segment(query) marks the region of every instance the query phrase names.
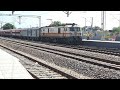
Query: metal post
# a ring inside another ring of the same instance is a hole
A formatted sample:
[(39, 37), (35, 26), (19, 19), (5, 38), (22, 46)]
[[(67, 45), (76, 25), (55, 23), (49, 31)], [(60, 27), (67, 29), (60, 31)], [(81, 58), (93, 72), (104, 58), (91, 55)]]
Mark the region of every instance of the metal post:
[(39, 28), (41, 28), (41, 16), (38, 17), (39, 21)]
[(69, 15), (73, 12), (67, 11), (65, 12), (64, 10), (63, 12), (68, 15), (66, 16), (69, 17)]
[(12, 20), (11, 25), (12, 23), (15, 27), (14, 16), (12, 16)]
[(101, 13), (101, 27), (103, 31), (103, 25), (104, 24), (103, 20), (104, 22), (103, 17), (103, 10)]
[(91, 22), (91, 29), (93, 26), (93, 17), (91, 17), (92, 21)]
[(92, 33), (93, 23), (93, 17), (91, 17), (91, 31)]
[(106, 30), (106, 11), (104, 11), (104, 30)]
[(21, 24), (21, 17), (23, 16), (18, 16), (19, 18), (19, 24)]
[(82, 37), (84, 33), (85, 30), (86, 32), (86, 17), (85, 20), (85, 27), (82, 33)]
[(103, 18), (102, 16), (103, 20), (103, 41), (105, 39), (104, 36), (104, 10), (103, 12)]
[(103, 41), (105, 38), (105, 34), (104, 33), (105, 29), (105, 25), (106, 19), (105, 21), (106, 17), (106, 13), (107, 12), (103, 11), (101, 13), (101, 27), (103, 31)]
[(15, 11), (12, 11), (12, 15), (13, 15)]
[(85, 19), (85, 28), (86, 26), (86, 17)]

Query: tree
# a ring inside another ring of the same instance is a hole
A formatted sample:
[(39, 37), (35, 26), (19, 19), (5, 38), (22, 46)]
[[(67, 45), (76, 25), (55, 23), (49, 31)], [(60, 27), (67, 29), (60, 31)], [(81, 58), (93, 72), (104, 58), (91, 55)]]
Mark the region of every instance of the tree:
[(15, 27), (15, 26), (9, 23), (5, 23), (7, 24), (3, 25), (2, 29), (3, 27), (3, 30), (10, 29), (14, 29)]
[(112, 29), (112, 33), (115, 34), (119, 34), (120, 32), (120, 27), (115, 27)]
[(92, 29), (94, 31), (100, 30), (102, 29), (98, 26), (95, 26), (91, 28), (90, 26), (85, 26), (81, 29), (84, 30), (91, 30)]
[(97, 30), (95, 31), (100, 30), (102, 29), (98, 26), (94, 26), (96, 27), (94, 27), (93, 26), (94, 30)]
[(53, 22), (48, 26), (59, 26), (63, 25), (63, 23), (62, 25), (60, 21), (55, 21)]

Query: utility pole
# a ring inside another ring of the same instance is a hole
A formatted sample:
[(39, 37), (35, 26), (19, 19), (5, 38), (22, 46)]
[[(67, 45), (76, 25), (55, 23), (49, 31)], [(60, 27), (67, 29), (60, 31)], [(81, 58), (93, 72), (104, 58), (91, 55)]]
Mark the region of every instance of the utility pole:
[(86, 33), (86, 19), (87, 18), (83, 17), (85, 20), (85, 25), (84, 30), (80, 31), (82, 32), (82, 37), (84, 34), (85, 31)]
[(101, 14), (101, 27), (103, 31), (104, 29), (104, 11), (102, 11)]
[(91, 32), (93, 32), (93, 17), (91, 17)]
[(103, 11), (101, 13), (101, 27), (103, 31), (105, 30), (106, 22), (106, 13), (107, 12)]
[(39, 28), (41, 28), (41, 16), (38, 16), (39, 22)]
[(83, 31), (85, 31), (83, 32), (82, 33), (83, 36), (84, 32), (86, 32), (86, 18), (84, 18), (85, 20), (85, 27)]
[(23, 16), (18, 16), (19, 18), (19, 24), (21, 24), (21, 17)]
[(73, 12), (67, 11), (63, 11), (66, 15), (67, 13), (67, 17), (69, 17), (69, 15)]
[(91, 29), (93, 26), (93, 17), (91, 17), (92, 21), (91, 19)]
[(105, 28), (106, 23), (105, 25), (106, 22), (106, 13), (107, 12), (103, 11), (101, 13), (101, 27), (103, 31), (103, 41), (105, 38), (105, 33), (104, 35)]
[(12, 11), (12, 15), (13, 15), (15, 11)]
[(85, 19), (85, 28), (86, 26), (86, 17)]
[[(18, 16), (19, 20), (18, 24), (19, 23), (20, 26), (21, 24), (21, 17), (23, 16)], [(20, 27), (21, 29), (21, 26)]]
[[(14, 20), (14, 16), (13, 19), (13, 25), (15, 26)], [(13, 15), (15, 11), (12, 11), (12, 15)]]
[(106, 30), (106, 11), (104, 11), (104, 30)]
[(85, 24), (84, 29), (81, 30), (82, 35), (82, 37), (86, 29), (86, 25), (87, 19), (85, 17), (81, 17), (85, 19)]

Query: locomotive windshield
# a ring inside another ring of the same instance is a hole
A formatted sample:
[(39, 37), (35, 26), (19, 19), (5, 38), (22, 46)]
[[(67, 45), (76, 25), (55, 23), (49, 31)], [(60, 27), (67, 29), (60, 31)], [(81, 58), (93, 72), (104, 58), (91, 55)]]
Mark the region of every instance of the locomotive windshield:
[(78, 27), (70, 27), (70, 31), (80, 31), (80, 28)]

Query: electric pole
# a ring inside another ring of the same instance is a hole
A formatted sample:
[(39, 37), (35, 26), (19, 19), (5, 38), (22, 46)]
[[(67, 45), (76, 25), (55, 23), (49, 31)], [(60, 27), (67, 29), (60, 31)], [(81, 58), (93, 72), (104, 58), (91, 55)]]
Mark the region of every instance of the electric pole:
[(85, 29), (86, 27), (86, 17), (85, 19)]
[(103, 11), (101, 13), (101, 27), (103, 31), (105, 30), (106, 22), (106, 13), (107, 12)]
[(15, 11), (12, 11), (12, 15), (13, 15)]
[(91, 31), (93, 27), (93, 17), (91, 17)]
[(23, 16), (18, 16), (19, 20), (19, 24), (21, 24), (21, 17)]
[(107, 12), (103, 11), (101, 13), (101, 27), (103, 31), (103, 41), (105, 38), (105, 34), (104, 34), (106, 22), (106, 13)]
[(67, 11), (63, 11), (66, 15), (67, 13), (67, 17), (69, 17), (69, 15), (73, 12)]
[(41, 16), (38, 16), (39, 22), (39, 28), (41, 28)]

